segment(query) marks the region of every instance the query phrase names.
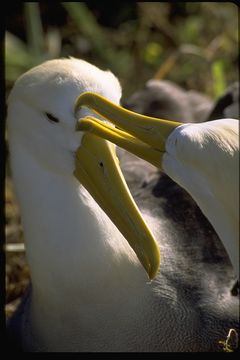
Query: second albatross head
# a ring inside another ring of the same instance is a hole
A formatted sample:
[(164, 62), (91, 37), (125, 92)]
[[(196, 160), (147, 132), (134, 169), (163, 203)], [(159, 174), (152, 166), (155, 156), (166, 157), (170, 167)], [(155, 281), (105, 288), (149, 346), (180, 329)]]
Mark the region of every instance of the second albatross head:
[(78, 125), (79, 129), (88, 131), (109, 140), (158, 167), (189, 193), (213, 226), (223, 243), (231, 260), (237, 277), (239, 273), (239, 190), (239, 121), (235, 119), (223, 119), (195, 124), (188, 124), (150, 117), (135, 113), (127, 110), (110, 102), (97, 94), (86, 93), (79, 96), (76, 102), (75, 109), (86, 106), (107, 119), (117, 126), (116, 128), (93, 117), (88, 117), (79, 120)]

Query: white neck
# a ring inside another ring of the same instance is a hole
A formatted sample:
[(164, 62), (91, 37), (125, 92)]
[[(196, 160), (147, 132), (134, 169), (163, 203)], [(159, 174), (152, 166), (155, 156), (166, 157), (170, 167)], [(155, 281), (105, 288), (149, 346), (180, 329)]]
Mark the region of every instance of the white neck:
[[(119, 318), (121, 313), (122, 302), (128, 300), (130, 291), (136, 296), (138, 287), (140, 295), (147, 281), (147, 277), (127, 242), (105, 214), (85, 190), (78, 183), (73, 177), (58, 176), (45, 171), (31, 159), (31, 155), (21, 148), (16, 150), (12, 159), (13, 177), (21, 212), (26, 244), (27, 257), (30, 267), (33, 292), (31, 311), (31, 317), (34, 321), (35, 332), (39, 338), (41, 334), (46, 334), (44, 319), (47, 319), (47, 324), (54, 323), (61, 317), (72, 326), (84, 323), (86, 314), (92, 314), (93, 325), (96, 320), (96, 316), (104, 320), (104, 311), (109, 312), (108, 302), (111, 297), (112, 308), (119, 308)], [(51, 338), (50, 345), (59, 341), (59, 332), (48, 334)], [(87, 317), (85, 326), (92, 322)], [(66, 312), (66, 305), (72, 309)], [(133, 308), (130, 304), (129, 311)], [(47, 341), (43, 338), (43, 344)]]

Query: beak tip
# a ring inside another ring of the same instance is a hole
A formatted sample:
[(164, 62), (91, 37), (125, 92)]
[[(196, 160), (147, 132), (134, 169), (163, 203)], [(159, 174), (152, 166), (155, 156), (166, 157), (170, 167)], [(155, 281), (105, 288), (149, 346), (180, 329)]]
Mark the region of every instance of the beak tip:
[(157, 254), (156, 252), (146, 264), (146, 262), (142, 263), (143, 266), (148, 275), (149, 279), (152, 280), (157, 276), (159, 270), (160, 262), (160, 254), (158, 249)]
[(157, 275), (159, 269), (159, 265), (157, 268), (153, 267), (155, 268), (150, 268), (148, 272), (148, 276), (150, 280), (153, 280)]

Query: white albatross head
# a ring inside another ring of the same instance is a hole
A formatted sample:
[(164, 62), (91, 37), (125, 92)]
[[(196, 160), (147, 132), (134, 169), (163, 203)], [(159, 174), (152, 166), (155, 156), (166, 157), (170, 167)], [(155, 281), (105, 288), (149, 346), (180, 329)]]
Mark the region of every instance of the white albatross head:
[[(88, 89), (93, 89), (98, 93), (103, 95), (110, 99), (115, 103), (119, 103), (121, 95), (121, 87), (116, 77), (109, 71), (102, 71), (96, 67), (84, 61), (72, 58), (66, 59), (51, 60), (33, 68), (19, 78), (16, 82), (13, 89), (10, 94), (8, 102), (9, 130), (11, 134), (10, 138), (14, 137), (31, 153), (35, 161), (40, 162), (45, 169), (61, 173), (70, 176), (74, 169), (74, 158), (73, 154), (80, 145), (83, 132), (75, 132), (76, 122), (76, 118), (74, 112), (74, 103), (77, 96)], [(82, 117), (91, 111), (80, 110), (77, 117)]]
[[(118, 164), (114, 146), (106, 141), (91, 134), (85, 134), (76, 130), (77, 119), (92, 114), (90, 110), (80, 109), (76, 114), (74, 104), (79, 94), (88, 91), (95, 92), (118, 104), (121, 96), (121, 87), (116, 77), (109, 71), (103, 71), (84, 61), (71, 58), (48, 61), (30, 70), (18, 79), (8, 99), (8, 116), (9, 138), (12, 168), (14, 173), (20, 174), (29, 169), (23, 165), (25, 160), (40, 168), (39, 179), (35, 177), (35, 181), (43, 181), (41, 176), (43, 172), (66, 178), (74, 178), (73, 174), (88, 191), (119, 229), (128, 241), (146, 270), (150, 278), (155, 277), (159, 264), (159, 251), (158, 246), (150, 231), (146, 225), (127, 187)], [(18, 157), (21, 152), (25, 156)], [(23, 181), (22, 188), (26, 186)]]

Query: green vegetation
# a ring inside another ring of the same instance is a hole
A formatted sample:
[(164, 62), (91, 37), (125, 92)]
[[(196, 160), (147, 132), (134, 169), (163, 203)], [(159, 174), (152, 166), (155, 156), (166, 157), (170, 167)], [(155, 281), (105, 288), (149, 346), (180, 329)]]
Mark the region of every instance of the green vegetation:
[[(115, 4), (110, 6), (100, 2), (55, 3), (42, 2), (38, 3), (24, 3), (20, 6), (12, 6), (7, 15), (6, 52), (6, 78), (7, 88), (11, 87), (16, 78), (23, 72), (44, 60), (64, 56), (73, 56), (87, 60), (103, 68), (109, 68), (120, 78), (125, 98), (142, 86), (146, 80), (155, 76), (172, 80), (181, 85), (204, 92), (214, 98), (218, 96), (228, 84), (238, 78), (238, 8), (234, 3), (228, 2), (220, 3), (216, 2), (178, 3), (150, 3), (144, 2)], [(14, 25), (16, 18), (19, 22), (18, 28)]]

